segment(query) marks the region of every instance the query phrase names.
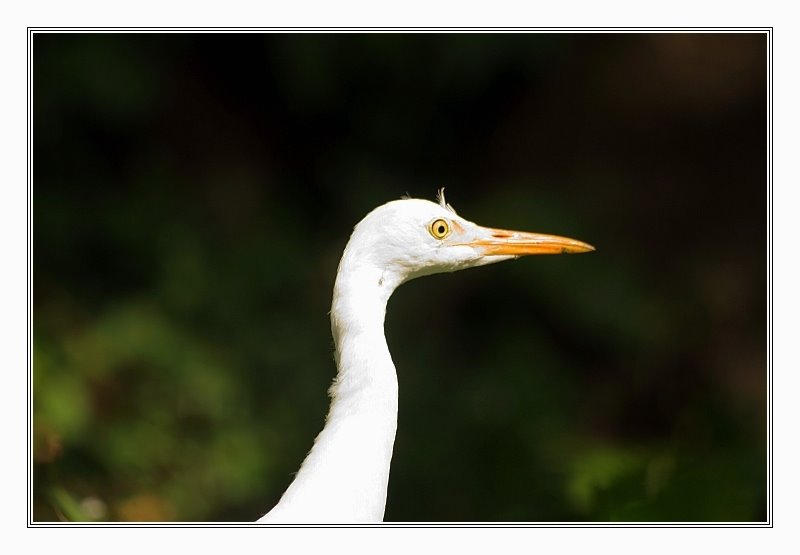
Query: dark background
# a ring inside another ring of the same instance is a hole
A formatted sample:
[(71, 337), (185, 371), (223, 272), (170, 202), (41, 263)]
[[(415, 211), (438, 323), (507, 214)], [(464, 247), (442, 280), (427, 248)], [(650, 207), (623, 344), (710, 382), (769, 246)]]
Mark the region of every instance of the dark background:
[(327, 407), (326, 389), (335, 374), (327, 313), (338, 259), (354, 224), (373, 207), (406, 194), (431, 199), (442, 185), (459, 214), (480, 224), (566, 235), (594, 244), (598, 252), (577, 256), (538, 257), (414, 281), (400, 288), (390, 302), (385, 329), (400, 378), (400, 415), (386, 514), (388, 521), (751, 521), (767, 519), (766, 321), (767, 313), (767, 37), (759, 34), (35, 34), (33, 42), (33, 439), (35, 520), (254, 520), (276, 503), (322, 426)]

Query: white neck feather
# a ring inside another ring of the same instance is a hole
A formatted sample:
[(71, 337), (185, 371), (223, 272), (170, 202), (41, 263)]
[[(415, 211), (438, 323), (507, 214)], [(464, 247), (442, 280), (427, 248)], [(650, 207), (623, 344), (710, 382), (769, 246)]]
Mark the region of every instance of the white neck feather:
[(331, 523), (343, 522), (379, 522), (383, 520), (391, 459), (397, 423), (398, 389), (396, 372), (385, 339), (383, 329), (387, 300), (402, 280), (369, 264), (346, 250), (341, 262), (334, 290), (331, 314), (332, 331), (336, 347), (337, 376), (330, 389), (331, 403), (325, 426), (291, 484), (276, 507), (257, 522)]

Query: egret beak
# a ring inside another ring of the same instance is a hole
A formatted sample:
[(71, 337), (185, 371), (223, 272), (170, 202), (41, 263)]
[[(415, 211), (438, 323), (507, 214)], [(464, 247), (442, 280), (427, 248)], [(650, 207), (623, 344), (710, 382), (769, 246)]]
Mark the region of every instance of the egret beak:
[(540, 254), (571, 254), (595, 251), (594, 247), (581, 241), (559, 236), (526, 232), (487, 228), (481, 228), (485, 233), (482, 237), (468, 243), (469, 246), (477, 247), (483, 250), (484, 255), (491, 256), (495, 255), (514, 256), (520, 256)]

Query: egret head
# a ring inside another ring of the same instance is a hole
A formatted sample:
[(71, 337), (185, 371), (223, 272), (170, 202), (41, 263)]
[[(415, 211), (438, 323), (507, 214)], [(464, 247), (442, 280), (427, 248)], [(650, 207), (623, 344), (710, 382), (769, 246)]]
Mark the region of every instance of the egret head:
[(417, 277), (489, 264), (528, 255), (541, 254), (581, 253), (595, 250), (592, 246), (577, 240), (558, 236), (483, 227), (463, 218), (445, 201), (444, 190), (439, 191), (439, 203), (409, 198), (393, 201), (374, 209), (355, 228), (345, 254), (350, 264), (365, 265), (382, 270), (396, 285)]

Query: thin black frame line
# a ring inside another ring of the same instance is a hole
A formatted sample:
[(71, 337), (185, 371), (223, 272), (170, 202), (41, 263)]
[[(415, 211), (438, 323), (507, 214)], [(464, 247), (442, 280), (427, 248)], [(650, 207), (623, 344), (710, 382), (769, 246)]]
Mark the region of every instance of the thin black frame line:
[(84, 528), (103, 529), (112, 528), (125, 529), (130, 528), (171, 529), (194, 528), (278, 528), (282, 529), (303, 528), (358, 528), (362, 529), (379, 528), (494, 528), (512, 529), (521, 528), (527, 529), (550, 528), (554, 529), (567, 528), (617, 528), (630, 529), (653, 528), (678, 528), (729, 529), (752, 528), (770, 528), (774, 526), (763, 523), (698, 523), (661, 523), (651, 524), (646, 522), (640, 523), (625, 522), (621, 523), (594, 523), (582, 524), (573, 522), (561, 523), (516, 523), (448, 522), (417, 523), (413, 522), (355, 523), (295, 524), (258, 524), (246, 522), (219, 523), (215, 522), (165, 523), (140, 522), (126, 523), (64, 523), (48, 523), (31, 527), (36, 528)]
[(536, 523), (444, 522), (412, 522), (350, 523), (290, 524), (269, 525), (246, 522), (231, 522), (227, 523), (213, 522), (162, 523), (144, 522), (121, 523), (117, 522), (101, 523), (66, 522), (62, 523), (52, 522), (31, 524), (28, 528), (91, 528), (95, 529), (112, 528), (172, 528), (176, 529), (187, 528), (357, 528), (522, 528), (530, 529), (537, 528), (630, 528), (679, 528), (683, 529), (694, 528), (718, 529), (773, 528), (773, 523), (762, 522), (699, 523), (687, 522), (668, 523), (632, 522), (610, 523), (598, 522), (580, 523), (570, 522)]
[(33, 313), (32, 309), (33, 297), (33, 255), (32, 251), (33, 231), (33, 196), (32, 192), (33, 182), (33, 131), (32, 127), (33, 111), (32, 99), (33, 69), (33, 34), (29, 34), (26, 46), (27, 59), (26, 70), (26, 80), (28, 111), (26, 119), (26, 145), (27, 149), (26, 158), (26, 214), (27, 218), (26, 231), (26, 285), (28, 292), (26, 303), (26, 344), (27, 348), (26, 357), (27, 370), (26, 383), (26, 421), (28, 426), (26, 436), (26, 471), (29, 494), (26, 498), (26, 509), (29, 519), (33, 520), (33, 457), (32, 453), (33, 443), (33, 398), (32, 394), (33, 380), (32, 354), (33, 348)]
[[(375, 524), (380, 527), (488, 527), (521, 528), (663, 528), (752, 528), (773, 527), (774, 501), (774, 459), (772, 452), (774, 444), (773, 363), (773, 331), (774, 322), (773, 299), (773, 255), (772, 251), (773, 231), (773, 144), (774, 137), (773, 112), (774, 90), (772, 84), (774, 65), (773, 50), (774, 26), (762, 27), (691, 27), (675, 28), (663, 27), (637, 28), (633, 27), (611, 28), (550, 28), (497, 27), (467, 28), (467, 30), (486, 29), (565, 30), (572, 29), (591, 30), (598, 33), (607, 33), (616, 29), (624, 29), (641, 34), (653, 29), (697, 32), (703, 29), (722, 30), (726, 33), (744, 32), (753, 33), (766, 32), (768, 65), (767, 78), (767, 180), (767, 282), (767, 393), (768, 397), (767, 424), (768, 431), (767, 452), (768, 463), (767, 490), (767, 521), (753, 522), (722, 524), (666, 523), (617, 524), (613, 523), (585, 524), (537, 523), (519, 524), (424, 524), (394, 525), (389, 523)], [(231, 30), (252, 29), (299, 29), (285, 27), (273, 28), (181, 28), (159, 27), (152, 28), (130, 27), (102, 28), (48, 28), (27, 27), (26, 61), (26, 77), (28, 113), (26, 124), (27, 163), (26, 168), (26, 204), (28, 221), (26, 227), (26, 271), (27, 275), (26, 332), (27, 397), (26, 470), (28, 489), (26, 500), (29, 527), (55, 528), (69, 526), (102, 528), (115, 527), (125, 528), (130, 527), (250, 527), (254, 524), (181, 523), (177, 524), (151, 525), (136, 523), (126, 525), (118, 523), (34, 523), (32, 512), (32, 367), (31, 352), (33, 340), (32, 327), (32, 229), (33, 221), (32, 198), (32, 114), (32, 40), (37, 32), (45, 33), (49, 30), (82, 29), (102, 30), (111, 33), (116, 29), (158, 29), (176, 29), (189, 32), (194, 29), (222, 29)], [(373, 527), (375, 526), (331, 525), (290, 525), (285, 527), (317, 528), (322, 527)], [(386, 27), (382, 28), (354, 27), (341, 29), (421, 29), (414, 28)], [(427, 28), (422, 29), (466, 29), (457, 27)], [(301, 29), (333, 29), (329, 27), (310, 27)]]
[(227, 32), (306, 31), (347, 31), (352, 30), (378, 32), (383, 32), (388, 30), (405, 31), (455, 31), (472, 32), (476, 31), (567, 32), (580, 32), (604, 34), (618, 31), (622, 31), (634, 34), (640, 34), (654, 31), (668, 33), (697, 32), (711, 31), (721, 33), (759, 33), (772, 31), (774, 27), (641, 27), (610, 27), (606, 28), (584, 27), (427, 27), (358, 27), (199, 27), (149, 27), (120, 26), (116, 27), (28, 27), (28, 31), (39, 32), (51, 32), (90, 31), (109, 33), (113, 33), (121, 30), (143, 32), (175, 31), (180, 32), (212, 32), (216, 31)]
[(767, 508), (767, 519), (771, 522), (773, 509), (772, 480), (773, 476), (772, 457), (772, 379), (772, 254), (771, 250), (772, 240), (772, 217), (771, 213), (772, 203), (771, 145), (772, 111), (771, 96), (772, 92), (771, 81), (771, 34), (767, 42), (767, 120), (766, 124), (767, 170), (767, 255), (767, 294), (766, 298), (767, 308), (767, 351), (766, 355), (767, 361), (767, 385), (766, 389), (767, 399), (766, 429), (767, 437)]
[[(31, 370), (30, 354), (32, 349), (30, 333), (30, 312), (28, 304), (31, 298), (30, 275), (30, 222), (31, 218), (30, 205), (30, 157), (31, 153), (30, 130), (30, 119), (31, 115), (30, 96), (31, 63), (30, 46), (32, 39), (32, 35), (29, 31), (26, 43), (26, 102), (28, 111), (26, 115), (26, 250), (26, 368)], [(26, 478), (28, 486), (32, 482), (30, 473), (31, 443), (31, 433), (32, 429), (29, 412), (32, 404), (29, 399), (31, 388), (31, 371), (26, 371)], [(32, 519), (31, 502), (30, 495), (26, 495), (26, 512), (30, 523)]]

